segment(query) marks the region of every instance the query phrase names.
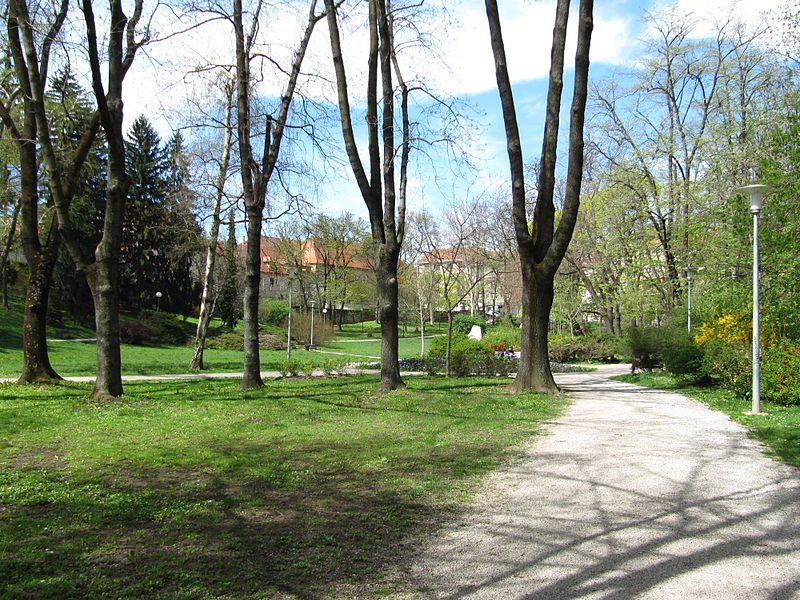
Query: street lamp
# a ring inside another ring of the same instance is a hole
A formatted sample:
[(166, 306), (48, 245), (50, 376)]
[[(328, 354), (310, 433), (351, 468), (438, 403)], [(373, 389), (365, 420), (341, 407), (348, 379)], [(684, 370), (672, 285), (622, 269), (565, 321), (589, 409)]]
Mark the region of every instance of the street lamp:
[(692, 328), (692, 284), (694, 272), (691, 268), (686, 268), (687, 292), (688, 305), (687, 310), (687, 329), (689, 334), (691, 334)]
[(160, 300), (162, 296), (162, 292), (158, 291), (155, 294), (155, 295), (157, 302), (157, 312), (160, 312)]
[(315, 300), (309, 300), (311, 311), (310, 332), (310, 336), (309, 349), (313, 349), (314, 341), (314, 310)]
[(771, 191), (771, 186), (760, 184), (754, 184), (737, 188), (739, 192), (748, 194), (750, 201), (750, 210), (753, 217), (753, 309), (752, 354), (752, 414), (760, 414), (760, 334), (759, 279), (759, 217), (764, 196)]
[(292, 281), (293, 269), (287, 269), (287, 278), (289, 286), (288, 299), (288, 311), (287, 334), (287, 360), (291, 360), (292, 340), (291, 342), (292, 334)]

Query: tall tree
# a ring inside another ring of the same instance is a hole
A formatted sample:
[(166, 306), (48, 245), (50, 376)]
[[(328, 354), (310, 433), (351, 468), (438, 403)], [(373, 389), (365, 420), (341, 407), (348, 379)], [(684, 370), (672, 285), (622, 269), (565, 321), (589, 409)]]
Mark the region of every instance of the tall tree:
[[(34, 15), (25, 0), (10, 0), (6, 24), (7, 41), (13, 64), (18, 88), (8, 97), (0, 100), (0, 117), (18, 148), (20, 176), (20, 207), (21, 239), (29, 270), (29, 278), (25, 301), (23, 328), (23, 366), (19, 383), (29, 383), (61, 379), (50, 364), (46, 339), (47, 312), (53, 272), (61, 242), (57, 219), (52, 218), (40, 223), (39, 170), (39, 157), (37, 144), (42, 135), (50, 136), (45, 117), (45, 91), (52, 48), (60, 33), (68, 13), (68, 0), (62, 0), (51, 13), (45, 8), (34, 4)], [(11, 103), (17, 96), (20, 100), (19, 118), (13, 116)], [(86, 157), (78, 152), (75, 161), (79, 164)]]
[(207, 244), (205, 267), (203, 274), (200, 308), (194, 346), (194, 351), (189, 367), (193, 369), (204, 369), (203, 358), (208, 325), (213, 309), (214, 276), (218, 251), (219, 232), (221, 221), (221, 207), (225, 192), (225, 184), (227, 180), (230, 166), (230, 158), (233, 141), (232, 134), (233, 93), (234, 89), (232, 78), (226, 78), (223, 83), (225, 100), (224, 107), (224, 116), (221, 124), (223, 133), (223, 139), (220, 158), (212, 192), (213, 198), (210, 217), (211, 222)]
[[(367, 57), (368, 80), (366, 93), (367, 113), (369, 176), (366, 171), (357, 147), (351, 116), (350, 98), (340, 36), (337, 9), (334, 0), (325, 0), (343, 138), (351, 169), (369, 214), (372, 238), (376, 252), (375, 271), (378, 294), (378, 309), (381, 328), (381, 381), (378, 390), (389, 390), (405, 387), (400, 376), (398, 348), (398, 265), (405, 229), (407, 174), (411, 137), (408, 107), (409, 89), (401, 75), (394, 40), (390, 0), (368, 0), (369, 51)], [(395, 113), (398, 100), (402, 130), (400, 144), (396, 140)], [(394, 81), (396, 76), (400, 90), (399, 99), (395, 96)], [(399, 175), (395, 170), (399, 156)]]
[(521, 344), (521, 357), (518, 375), (511, 387), (515, 391), (534, 391), (553, 393), (558, 389), (553, 378), (548, 357), (548, 329), (554, 291), (554, 278), (571, 239), (580, 203), (584, 145), (583, 136), (589, 65), (589, 50), (593, 25), (593, 0), (581, 0), (580, 4), (573, 95), (569, 136), (569, 160), (563, 205), (557, 229), (555, 225), (554, 187), (567, 26), (570, 0), (558, 0), (556, 10), (544, 136), (532, 227), (530, 226), (526, 208), (525, 172), (515, 106), (508, 70), (499, 14), (496, 0), (485, 0), (498, 86), (504, 118), (511, 175), (514, 227), (517, 241), (523, 286), (522, 299), (523, 310)]
[(266, 114), (261, 158), (257, 160), (253, 146), (257, 128), (252, 108), (253, 92), (251, 66), (263, 1), (256, 0), (248, 28), (245, 28), (245, 12), (242, 6), (242, 0), (234, 0), (232, 17), (235, 39), (236, 71), (236, 103), (238, 146), (243, 199), (247, 224), (247, 242), (244, 296), (244, 357), (242, 389), (252, 389), (264, 385), (260, 373), (258, 309), (261, 274), (261, 232), (269, 182), (276, 167), (285, 130), (290, 116), (289, 111), (301, 71), (301, 67), (314, 27), (325, 14), (316, 14), (316, 0), (311, 0), (307, 23), (289, 69), (286, 83), (277, 111), (273, 114)]
[[(96, 379), (90, 398), (102, 400), (122, 395), (121, 363), (119, 331), (119, 260), (124, 208), (128, 188), (123, 130), (122, 85), (137, 51), (148, 40), (148, 32), (138, 39), (135, 33), (142, 17), (143, 0), (135, 0), (133, 14), (126, 17), (121, 0), (109, 0), (109, 29), (107, 33), (105, 51), (101, 53), (98, 43), (98, 35), (92, 0), (82, 0), (81, 6), (84, 18), (93, 92), (98, 109), (93, 125), (101, 124), (108, 144), (106, 194), (102, 236), (92, 253), (87, 252), (81, 243), (80, 234), (69, 211), (72, 195), (71, 187), (74, 168), (64, 171), (58, 161), (48, 134), (47, 117), (43, 110), (37, 114), (38, 129), (51, 194), (54, 200), (60, 231), (74, 261), (85, 275), (94, 300), (97, 356)], [(101, 70), (101, 57), (105, 57), (107, 68), (105, 77)], [(86, 132), (82, 141), (95, 135), (91, 127)]]

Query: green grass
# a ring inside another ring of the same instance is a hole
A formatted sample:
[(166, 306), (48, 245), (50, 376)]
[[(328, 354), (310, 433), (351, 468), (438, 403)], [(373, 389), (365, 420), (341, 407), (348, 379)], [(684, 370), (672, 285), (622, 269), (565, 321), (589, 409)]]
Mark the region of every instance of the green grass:
[(800, 406), (787, 406), (762, 401), (762, 410), (767, 415), (750, 415), (744, 414), (752, 408), (750, 399), (739, 398), (730, 392), (717, 388), (688, 386), (669, 373), (652, 373), (619, 376), (615, 379), (650, 387), (677, 391), (725, 413), (733, 420), (745, 426), (754, 437), (766, 445), (772, 455), (800, 469)]
[(509, 396), (495, 379), (408, 378), (409, 389), (375, 396), (376, 377), (362, 376), (323, 380), (283, 380), (256, 391), (240, 392), (233, 381), (131, 383), (118, 403), (94, 404), (85, 400), (90, 387), (77, 384), (40, 387), (0, 384), (0, 598), (341, 598), (335, 590), (379, 583), (386, 568), (395, 564), (412, 537), (437, 527), (472, 494), (477, 477), (515, 455), (515, 445), (537, 432), (540, 422), (562, 413), (566, 400), (535, 395)]

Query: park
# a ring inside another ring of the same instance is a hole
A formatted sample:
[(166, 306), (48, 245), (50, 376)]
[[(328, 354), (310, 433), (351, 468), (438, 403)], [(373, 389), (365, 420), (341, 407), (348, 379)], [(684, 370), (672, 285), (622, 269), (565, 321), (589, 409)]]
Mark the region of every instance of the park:
[(199, 2), (9, 0), (2, 9), (0, 84), (0, 516), (0, 598), (452, 599), (457, 598), (800, 598), (800, 192), (797, 1), (665, 7), (648, 1), (595, 7), (592, 0), (515, 1), (313, 0)]

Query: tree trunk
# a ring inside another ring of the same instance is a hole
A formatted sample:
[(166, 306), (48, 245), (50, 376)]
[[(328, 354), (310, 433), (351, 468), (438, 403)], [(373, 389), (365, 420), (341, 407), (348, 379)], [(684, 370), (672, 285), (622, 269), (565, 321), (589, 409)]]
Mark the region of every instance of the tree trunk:
[(21, 204), (18, 200), (14, 206), (10, 228), (4, 244), (2, 256), (0, 258), (0, 266), (2, 279), (0, 282), (0, 288), (2, 292), (2, 304), (5, 309), (9, 309), (8, 288), (8, 276), (9, 258), (11, 249), (15, 235), (17, 222), (20, 210)]
[(260, 280), (260, 250), (262, 213), (263, 205), (251, 206), (246, 207), (247, 217), (247, 241), (245, 279), (243, 294), (244, 355), (243, 364), (243, 376), (240, 389), (256, 389), (264, 385), (260, 373), (260, 363), (258, 311)]
[(554, 296), (553, 277), (546, 274), (529, 263), (522, 263), (522, 298), (523, 312), (521, 334), (521, 345), (518, 375), (508, 389), (516, 393), (528, 391), (550, 394), (559, 392), (550, 367), (548, 349), (548, 333), (550, 312)]
[(387, 391), (406, 387), (400, 376), (398, 346), (399, 340), (398, 329), (399, 321), (398, 298), (398, 285), (397, 278), (399, 247), (393, 250), (384, 247), (379, 251), (380, 255), (376, 272), (381, 332), (381, 381), (377, 391)]
[(117, 285), (119, 266), (113, 259), (106, 258), (94, 264), (87, 272), (87, 279), (92, 295), (95, 307), (96, 349), (97, 358), (96, 377), (90, 399), (103, 401), (111, 400), (123, 394), (121, 372), (121, 362), (119, 328), (119, 306), (118, 295), (116, 291)]
[(18, 383), (32, 383), (49, 382), (62, 379), (52, 367), (49, 358), (46, 335), (49, 296), (55, 259), (59, 248), (57, 231), (51, 230), (53, 241), (32, 256), (30, 252), (26, 252), (29, 265), (29, 277), (24, 306), (23, 337), (23, 369)]

